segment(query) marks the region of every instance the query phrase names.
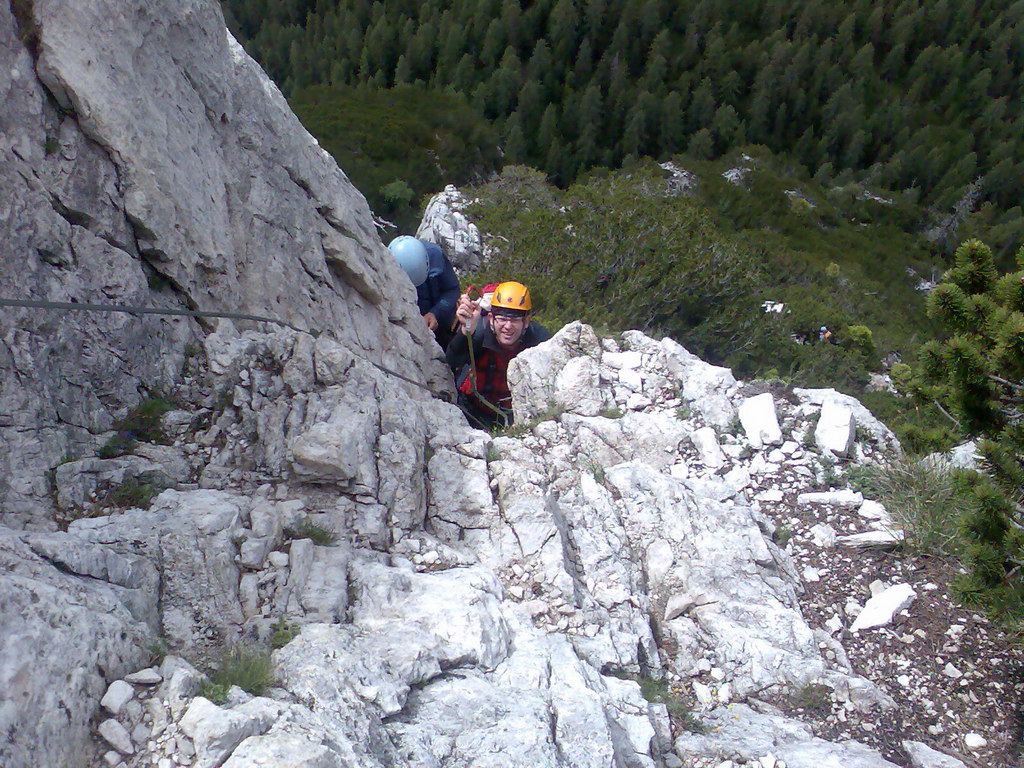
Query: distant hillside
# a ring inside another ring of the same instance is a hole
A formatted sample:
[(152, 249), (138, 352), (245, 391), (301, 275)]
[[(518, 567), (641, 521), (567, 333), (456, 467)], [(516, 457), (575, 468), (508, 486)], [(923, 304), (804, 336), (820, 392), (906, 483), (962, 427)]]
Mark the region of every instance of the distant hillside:
[(945, 212), (968, 193), (968, 207), (982, 206), (978, 224), (996, 232), (986, 238), (1001, 252), (1012, 251), (1024, 232), (1020, 203), (1024, 190), (1024, 115), (1020, 90), (1024, 71), (1024, 2), (924, 0), (783, 3), (776, 0), (535, 0), (448, 0), (424, 4), (402, 0), (222, 0), (230, 26), (288, 95), (314, 84), (362, 84), (381, 89), (407, 82), (452, 89), (468, 96), (500, 134), (508, 162), (534, 165), (563, 185), (593, 166), (617, 167), (631, 158), (662, 157), (684, 150), (696, 157), (713, 158), (748, 142), (793, 158), (819, 180), (862, 178), (884, 188), (911, 190), (923, 204)]
[(462, 184), (484, 180), (499, 167), (500, 157), (497, 137), (490, 125), (458, 94), (410, 85), (384, 90), (369, 87), (313, 86), (302, 89), (289, 100), (291, 108), (367, 198), (375, 212), (396, 224), (400, 231), (414, 231), (418, 223), (418, 200), (441, 189), (447, 183)]

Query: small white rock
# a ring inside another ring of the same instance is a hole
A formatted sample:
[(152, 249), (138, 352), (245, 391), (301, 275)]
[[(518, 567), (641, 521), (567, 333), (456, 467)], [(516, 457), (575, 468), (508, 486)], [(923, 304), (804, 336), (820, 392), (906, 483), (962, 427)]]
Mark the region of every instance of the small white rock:
[(283, 568), (287, 567), (289, 560), (288, 554), (284, 552), (274, 551), (269, 554), (267, 558), (271, 565), (276, 568)]
[(152, 685), (157, 684), (163, 681), (163, 677), (157, 669), (151, 667), (130, 674), (125, 677), (126, 681), (133, 684), (146, 685)]
[(964, 738), (964, 742), (967, 747), (972, 750), (981, 749), (987, 745), (987, 740), (979, 734), (975, 733), (967, 733)]
[(126, 755), (130, 755), (134, 753), (134, 749), (130, 735), (126, 728), (114, 719), (109, 719), (102, 722), (99, 727), (100, 735), (116, 750), (122, 754)]
[(958, 670), (952, 663), (947, 663), (943, 670), (943, 674), (952, 679), (956, 679), (962, 677), (963, 673)]
[(108, 688), (100, 702), (101, 706), (113, 714), (118, 715), (122, 709), (134, 696), (134, 690), (130, 683), (123, 680), (115, 680)]

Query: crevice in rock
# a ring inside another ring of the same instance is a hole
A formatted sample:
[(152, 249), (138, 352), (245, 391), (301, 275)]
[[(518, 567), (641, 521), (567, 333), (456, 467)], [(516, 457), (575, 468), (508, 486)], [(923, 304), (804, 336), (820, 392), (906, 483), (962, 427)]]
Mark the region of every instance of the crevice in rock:
[(18, 38), (28, 51), (34, 60), (38, 60), (40, 39), (40, 31), (34, 15), (34, 0), (10, 0), (10, 8), (18, 28)]
[(64, 202), (59, 199), (56, 195), (51, 195), (51, 205), (54, 211), (71, 225), (84, 228), (88, 228), (93, 223), (94, 219), (87, 213), (68, 208)]

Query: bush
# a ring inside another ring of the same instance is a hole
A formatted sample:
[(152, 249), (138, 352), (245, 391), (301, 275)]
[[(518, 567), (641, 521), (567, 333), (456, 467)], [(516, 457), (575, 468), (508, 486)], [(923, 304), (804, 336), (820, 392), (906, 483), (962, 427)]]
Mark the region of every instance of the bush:
[(316, 544), (322, 546), (328, 546), (334, 543), (338, 536), (332, 531), (318, 524), (308, 517), (302, 520), (297, 526), (285, 528), (284, 533), (288, 539), (310, 539)]
[(873, 363), (876, 355), (876, 350), (871, 330), (863, 325), (850, 325), (845, 328), (840, 336), (842, 346), (862, 356), (867, 364)]
[(143, 400), (123, 418), (115, 422), (114, 427), (116, 433), (105, 445), (100, 448), (97, 455), (101, 458), (112, 458), (130, 453), (138, 441), (165, 444), (171, 442), (162, 425), (162, 416), (174, 408), (166, 399), (153, 395)]
[(971, 508), (971, 500), (959, 483), (955, 474), (947, 470), (902, 456), (891, 456), (885, 461), (862, 469), (858, 474), (849, 478), (857, 487), (882, 503), (894, 520), (904, 532), (904, 545), (908, 550), (924, 554), (960, 555), (965, 550), (960, 527)]
[(154, 498), (168, 487), (162, 477), (154, 473), (143, 473), (137, 476), (126, 477), (120, 484), (109, 489), (99, 503), (100, 507), (114, 507), (120, 509), (136, 508), (141, 509), (148, 509)]
[(275, 650), (284, 647), (300, 634), (300, 627), (293, 623), (286, 622), (283, 617), (279, 617), (275, 623), (271, 626), (272, 632), (270, 639), (270, 647)]
[(200, 694), (218, 704), (223, 704), (226, 700), (231, 686), (237, 686), (254, 696), (259, 696), (276, 683), (272, 661), (269, 651), (264, 649), (235, 647), (225, 651), (214, 670), (200, 689)]

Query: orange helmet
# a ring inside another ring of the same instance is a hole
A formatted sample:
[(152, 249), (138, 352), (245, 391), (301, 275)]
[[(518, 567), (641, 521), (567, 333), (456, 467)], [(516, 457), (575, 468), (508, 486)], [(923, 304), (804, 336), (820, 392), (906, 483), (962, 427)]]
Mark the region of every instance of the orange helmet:
[(495, 288), (491, 303), (492, 310), (496, 308), (502, 308), (527, 312), (532, 309), (532, 302), (528, 288), (521, 283), (510, 281), (501, 283)]

